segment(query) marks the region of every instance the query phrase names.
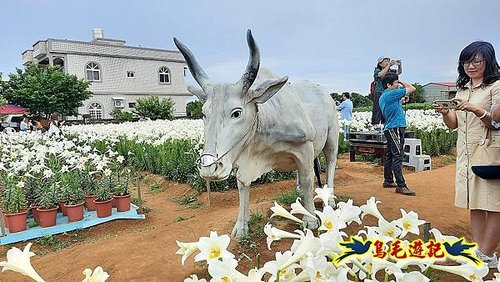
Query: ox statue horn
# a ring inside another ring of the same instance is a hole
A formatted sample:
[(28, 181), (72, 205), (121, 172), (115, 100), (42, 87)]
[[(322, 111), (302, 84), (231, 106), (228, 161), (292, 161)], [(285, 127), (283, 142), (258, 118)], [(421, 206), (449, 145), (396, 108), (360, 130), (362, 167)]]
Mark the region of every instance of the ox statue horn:
[(198, 63), (196, 59), (192, 53), (187, 46), (186, 46), (176, 38), (174, 36), (174, 42), (177, 47), (183, 55), (186, 60), (188, 66), (194, 78), (197, 82), (202, 88), (204, 91), (211, 82), (210, 79)]
[(260, 66), (260, 55), (258, 47), (255, 42), (251, 32), (251, 30), (247, 30), (247, 41), (249, 49), (250, 54), (249, 59), (245, 73), (242, 76), (238, 84), (241, 85), (243, 94), (247, 93), (248, 89), (251, 87), (257, 76), (258, 71)]

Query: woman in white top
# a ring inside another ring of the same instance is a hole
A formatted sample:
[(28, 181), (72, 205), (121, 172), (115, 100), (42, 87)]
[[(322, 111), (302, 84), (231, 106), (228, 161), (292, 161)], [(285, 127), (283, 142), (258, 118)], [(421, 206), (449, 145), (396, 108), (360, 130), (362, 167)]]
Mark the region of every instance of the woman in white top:
[(22, 132), (26, 132), (30, 131), (30, 123), (28, 117), (25, 115), (23, 115), (23, 118), (21, 122), (20, 123), (20, 131)]
[(53, 135), (58, 136), (62, 135), (62, 131), (61, 131), (57, 113), (52, 113), (50, 117), (49, 129), (47, 132), (47, 134), (51, 136)]

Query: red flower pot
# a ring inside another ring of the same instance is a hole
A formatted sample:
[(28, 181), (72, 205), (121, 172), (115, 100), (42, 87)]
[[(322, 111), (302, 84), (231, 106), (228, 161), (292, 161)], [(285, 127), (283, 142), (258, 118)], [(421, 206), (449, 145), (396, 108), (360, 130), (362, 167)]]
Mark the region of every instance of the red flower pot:
[(83, 219), (83, 208), (84, 202), (82, 202), (82, 203), (74, 205), (69, 205), (65, 204), (66, 212), (67, 210), (68, 221), (71, 222), (78, 221)]
[(95, 211), (96, 207), (94, 203), (95, 197), (95, 195), (86, 195), (85, 198), (85, 207), (86, 207), (88, 211)]
[(57, 207), (47, 209), (39, 207), (40, 208), (37, 208), (39, 214), (40, 220), (40, 227), (49, 227), (54, 226), (56, 225), (57, 211)]
[(39, 216), (38, 209), (37, 211), (38, 206), (32, 206), (31, 209), (31, 211), (33, 215), (33, 217), (35, 221), (39, 221)]
[(16, 213), (7, 213), (3, 215), (7, 218), (7, 219), (9, 231), (11, 233), (19, 232), (27, 229), (27, 210)]
[(102, 218), (110, 216), (112, 212), (112, 199), (107, 200), (103, 201), (99, 201), (96, 199), (94, 201), (96, 208), (98, 218)]
[(67, 216), (67, 210), (66, 212), (65, 202), (61, 201), (59, 202), (59, 206), (63, 215), (63, 216)]
[(131, 198), (130, 194), (126, 194), (128, 195), (118, 196), (120, 195), (114, 195), (114, 198), (116, 203), (116, 207), (118, 212), (123, 212), (128, 211), (130, 210)]

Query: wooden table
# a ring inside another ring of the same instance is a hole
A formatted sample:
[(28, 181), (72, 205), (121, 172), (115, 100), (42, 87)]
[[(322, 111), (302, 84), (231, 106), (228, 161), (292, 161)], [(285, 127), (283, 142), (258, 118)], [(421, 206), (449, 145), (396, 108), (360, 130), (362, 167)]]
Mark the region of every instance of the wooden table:
[[(380, 164), (383, 165), (385, 161), (386, 152), (387, 148), (387, 141), (383, 133), (379, 131), (367, 131), (363, 132), (353, 132), (349, 133), (349, 138), (348, 138), (350, 146), (349, 149), (351, 162), (355, 161), (355, 157), (356, 153), (366, 153), (375, 155), (380, 156)], [(414, 138), (414, 131), (406, 131), (405, 134), (405, 138)]]

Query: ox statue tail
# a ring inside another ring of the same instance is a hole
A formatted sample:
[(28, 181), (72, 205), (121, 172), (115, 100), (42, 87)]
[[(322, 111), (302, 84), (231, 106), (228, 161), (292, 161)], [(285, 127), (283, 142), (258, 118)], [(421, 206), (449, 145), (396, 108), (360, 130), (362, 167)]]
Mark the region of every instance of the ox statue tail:
[(321, 177), (320, 179), (321, 165), (319, 159), (319, 157), (316, 157), (314, 160), (314, 170), (318, 183), (318, 187), (322, 188), (320, 187), (322, 187)]

